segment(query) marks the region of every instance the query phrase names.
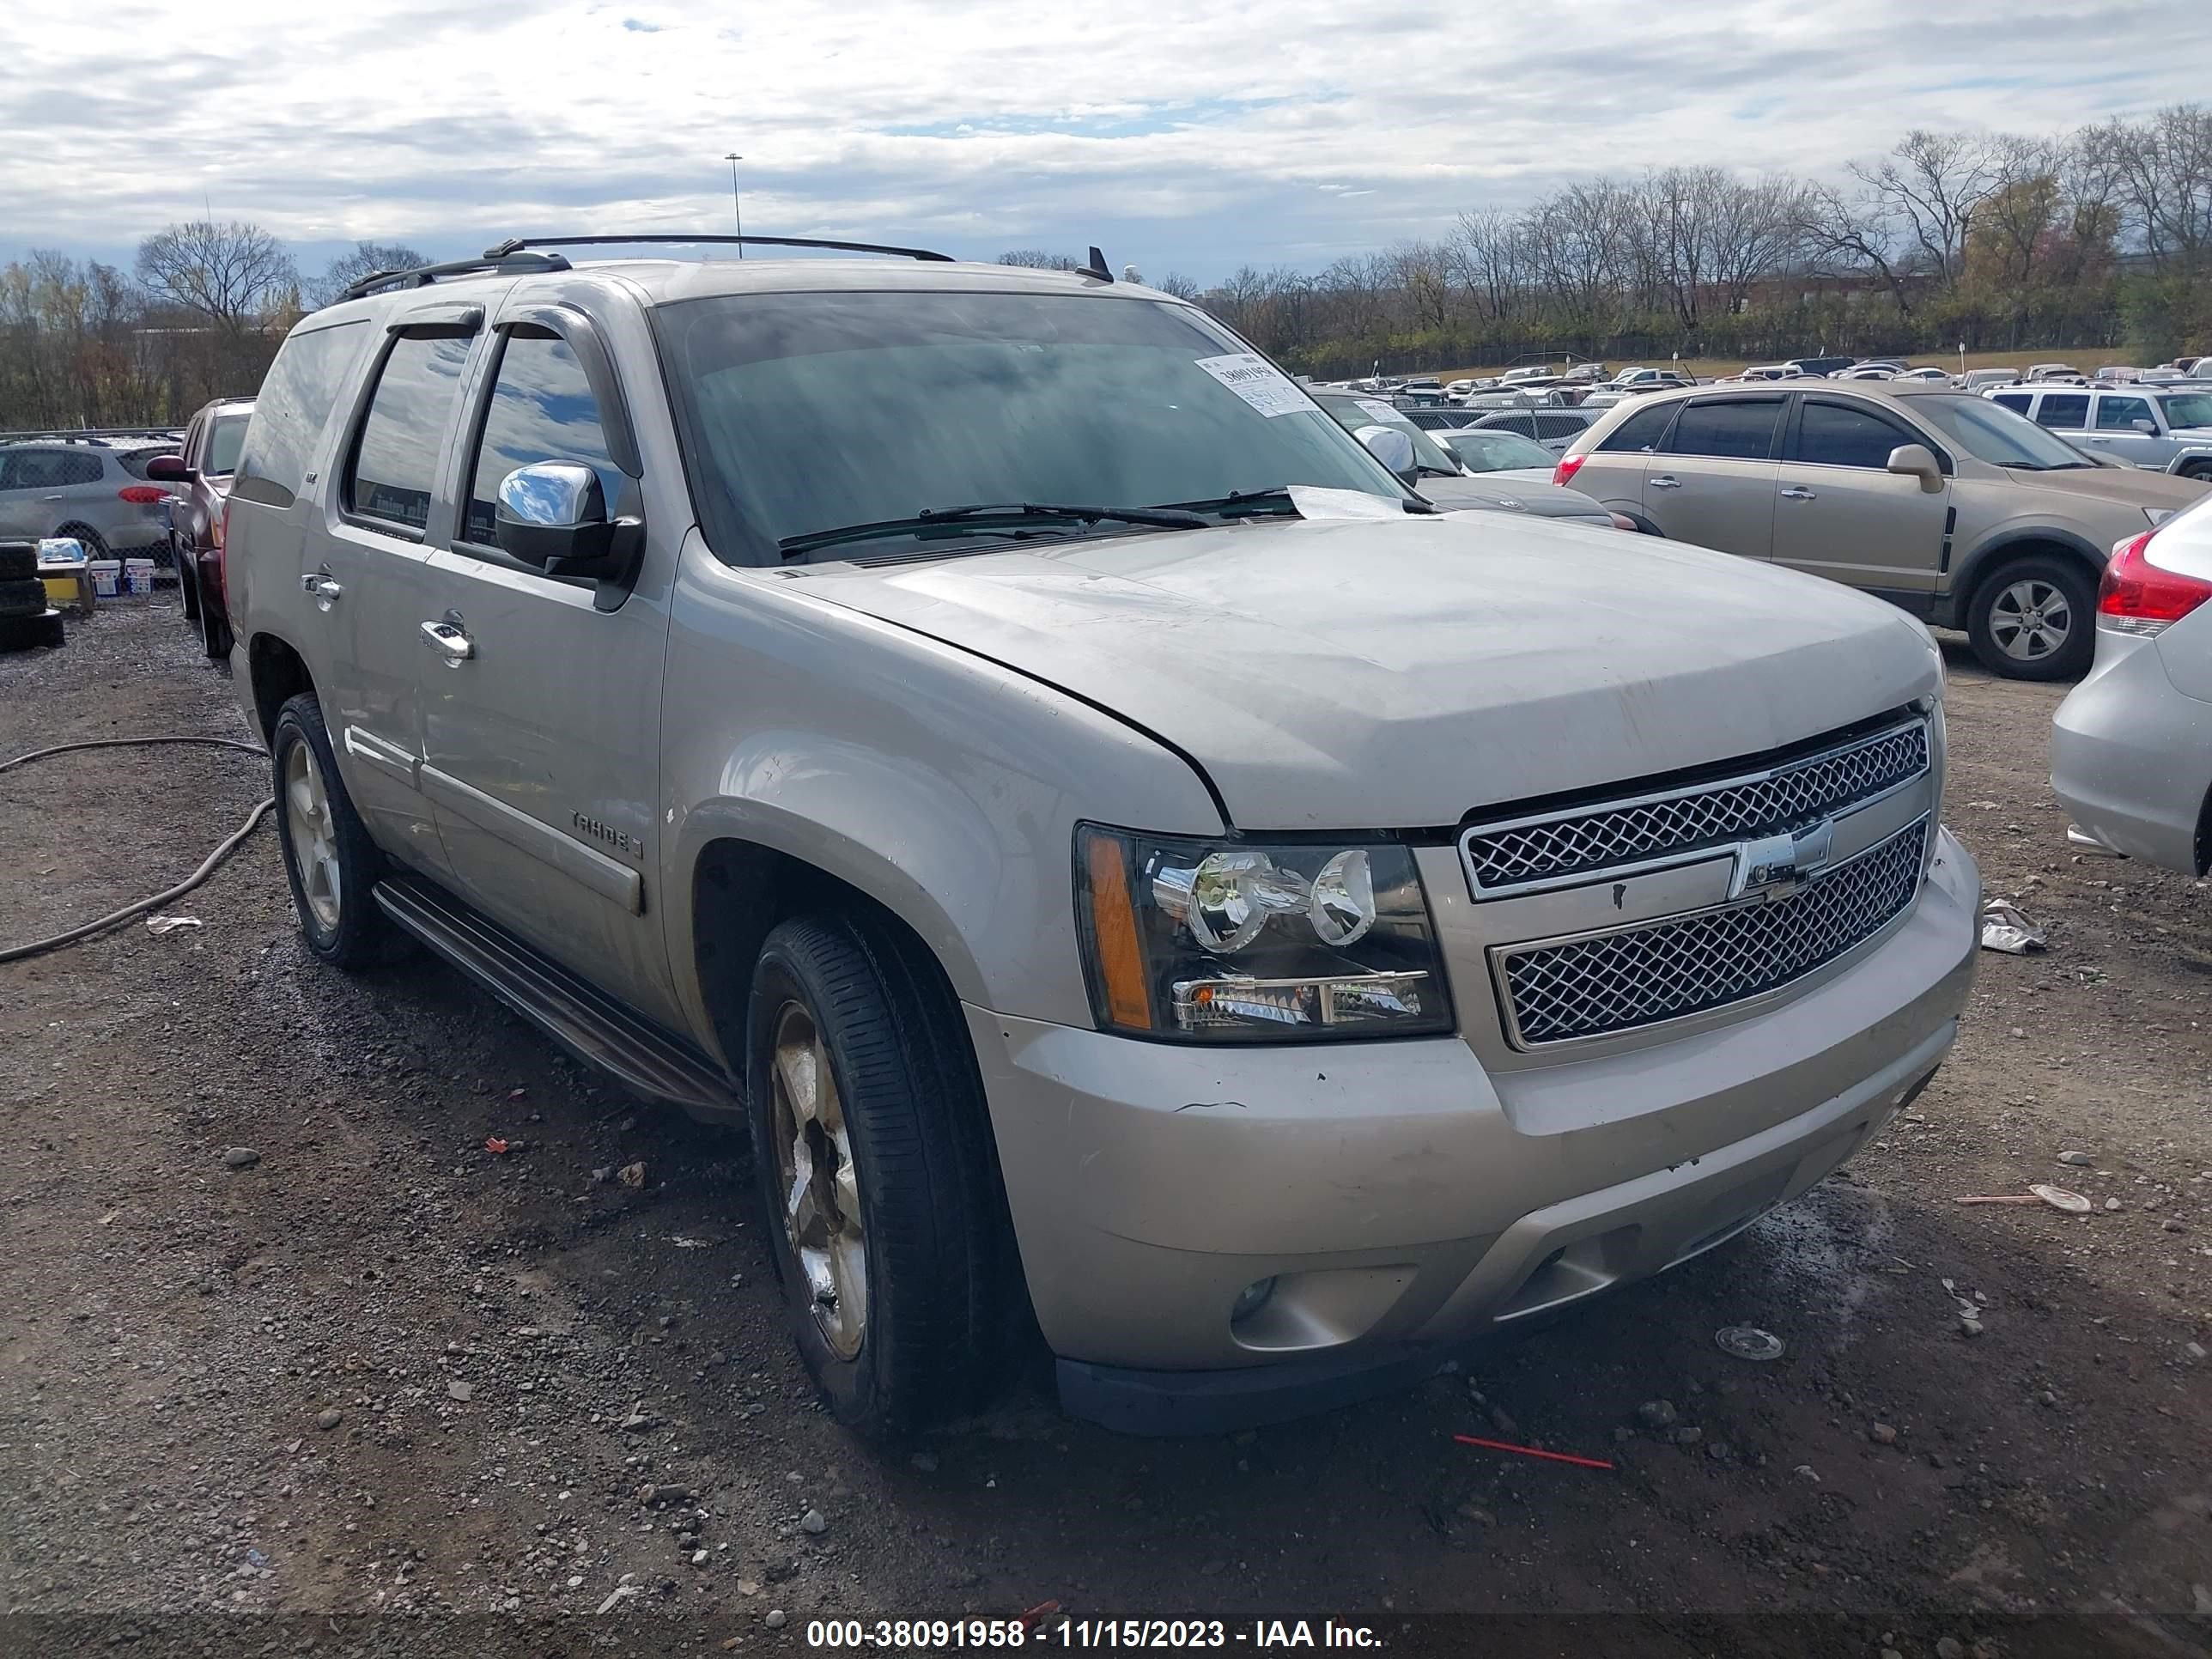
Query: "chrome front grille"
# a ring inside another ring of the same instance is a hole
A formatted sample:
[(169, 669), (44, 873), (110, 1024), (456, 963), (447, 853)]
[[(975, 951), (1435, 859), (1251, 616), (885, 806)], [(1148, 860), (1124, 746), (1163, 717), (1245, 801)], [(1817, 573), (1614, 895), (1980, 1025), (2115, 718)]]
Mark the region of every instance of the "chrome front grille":
[(1916, 720), (1765, 770), (1594, 807), (1583, 807), (1470, 829), (1462, 836), (1462, 855), (1475, 898), (1488, 899), (1599, 872), (1614, 872), (1804, 824), (1924, 775), (1929, 766), (1929, 724)]
[(1920, 879), (1931, 818), (1923, 817), (1815, 878), (1792, 897), (1741, 902), (1659, 921), (1562, 940), (1499, 948), (1493, 952), (1511, 1042), (1522, 1048), (1627, 1030), (1740, 1001), (1781, 987), (1870, 938), (1911, 905)]

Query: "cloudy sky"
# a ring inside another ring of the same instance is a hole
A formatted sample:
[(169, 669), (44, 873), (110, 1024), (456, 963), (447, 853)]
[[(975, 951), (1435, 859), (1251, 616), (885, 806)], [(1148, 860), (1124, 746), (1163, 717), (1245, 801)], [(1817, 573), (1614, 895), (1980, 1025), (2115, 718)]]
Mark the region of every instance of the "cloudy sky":
[(1569, 173), (1686, 161), (1831, 172), (1916, 125), (2049, 131), (2212, 94), (2212, 0), (1571, 0), (1511, 6), (1465, 0), (1273, 0), (1233, 7), (1201, 0), (871, 0), (697, 4), (690, 0), (408, 0), (361, 9), (235, 0), (185, 7), (114, 0), (69, 8), (3, 0), (15, 19), (0, 64), (0, 256), (43, 246), (126, 262), (136, 240), (168, 221), (203, 214), (257, 220), (289, 240), (311, 272), (349, 238), (401, 240), (447, 256), (522, 231), (729, 229), (729, 150), (738, 150), (748, 229), (919, 242), (970, 258), (1031, 245), (1077, 252), (1094, 240), (1115, 261), (1212, 280), (1243, 262), (1317, 268), (1338, 255), (1442, 232), (1462, 209), (1520, 204)]

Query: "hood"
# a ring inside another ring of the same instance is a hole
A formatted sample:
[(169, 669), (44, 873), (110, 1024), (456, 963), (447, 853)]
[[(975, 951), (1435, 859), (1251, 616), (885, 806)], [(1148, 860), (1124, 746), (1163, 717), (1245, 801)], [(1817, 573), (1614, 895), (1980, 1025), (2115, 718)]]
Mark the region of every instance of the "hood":
[(817, 597), (979, 653), (1114, 713), (1188, 754), (1212, 781), (1236, 825), (1251, 830), (1439, 827), (1481, 807), (1638, 779), (1771, 750), (1893, 708), (1938, 688), (1938, 659), (1923, 629), (1887, 605), (1814, 577), (1662, 540), (1489, 513), (1359, 521), (1263, 520), (1200, 531), (1129, 535), (914, 564), (816, 566), (791, 579)]
[(2144, 468), (2091, 467), (2051, 471), (2006, 468), (2003, 475), (2014, 485), (2045, 489), (2079, 499), (2084, 497), (2122, 506), (2177, 508), (2192, 504), (2205, 494), (2204, 483)]
[(1446, 509), (1517, 512), (1540, 518), (1558, 518), (1604, 524), (1610, 527), (1610, 514), (1595, 499), (1582, 492), (1551, 483), (1549, 473), (1530, 470), (1488, 472), (1449, 477), (1423, 477), (1416, 486), (1422, 495)]

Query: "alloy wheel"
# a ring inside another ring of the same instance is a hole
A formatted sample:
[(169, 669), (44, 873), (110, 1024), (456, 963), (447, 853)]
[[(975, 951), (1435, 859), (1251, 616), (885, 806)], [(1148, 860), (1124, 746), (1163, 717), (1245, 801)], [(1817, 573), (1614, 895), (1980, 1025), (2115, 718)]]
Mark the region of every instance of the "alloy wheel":
[(328, 787), (311, 744), (303, 740), (294, 743), (287, 754), (285, 770), (285, 803), (292, 854), (296, 866), (301, 891), (319, 927), (326, 933), (335, 932), (341, 917), (342, 887), (336, 830)]
[(2075, 621), (2068, 597), (2053, 582), (2030, 576), (2013, 582), (1997, 595), (1991, 606), (1989, 626), (1990, 635), (2005, 656), (2023, 662), (2040, 662), (2063, 649), (2073, 632)]
[(866, 1334), (869, 1304), (865, 1225), (848, 1126), (831, 1063), (814, 1015), (795, 1000), (780, 1008), (774, 1026), (772, 1076), (774, 1139), (785, 1232), (805, 1283), (812, 1317), (826, 1346), (842, 1360), (856, 1358)]

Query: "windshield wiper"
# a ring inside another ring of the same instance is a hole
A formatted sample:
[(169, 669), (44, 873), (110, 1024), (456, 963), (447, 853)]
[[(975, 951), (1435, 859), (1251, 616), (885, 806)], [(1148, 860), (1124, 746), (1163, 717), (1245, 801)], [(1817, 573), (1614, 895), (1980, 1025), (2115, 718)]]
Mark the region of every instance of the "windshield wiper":
[(912, 517), (854, 525), (782, 538), (778, 546), (785, 559), (795, 559), (822, 547), (896, 535), (968, 534), (1042, 525), (1087, 524), (1106, 521), (1176, 529), (1207, 528), (1206, 520), (1192, 513), (1158, 508), (1035, 503), (976, 503), (952, 507), (925, 510)]
[[(1227, 495), (1214, 499), (1174, 503), (1172, 507), (1224, 516), (1250, 516), (1263, 512), (1275, 512), (1281, 508), (1295, 512), (1290, 486), (1284, 485), (1230, 492)], [(1439, 511), (1434, 505), (1417, 496), (1401, 497), (1404, 511), (1413, 514), (1431, 514)]]

